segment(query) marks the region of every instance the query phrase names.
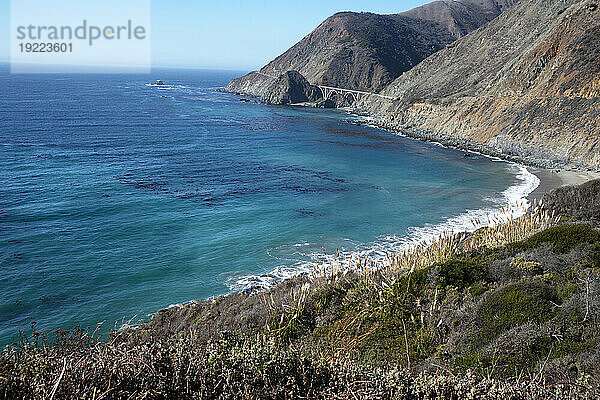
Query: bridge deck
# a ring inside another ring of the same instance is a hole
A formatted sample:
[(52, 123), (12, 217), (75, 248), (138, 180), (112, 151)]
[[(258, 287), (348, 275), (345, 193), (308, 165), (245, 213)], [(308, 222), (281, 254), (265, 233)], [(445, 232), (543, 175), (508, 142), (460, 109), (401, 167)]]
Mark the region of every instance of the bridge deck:
[(377, 93), (348, 89), (336, 87), (321, 85), (314, 85), (318, 87), (331, 90), (338, 91), (344, 93), (351, 93), (368, 95), (381, 97), (386, 99), (393, 100), (393, 97), (382, 95)]
[[(335, 91), (342, 93), (349, 93), (366, 95), (375, 96), (386, 99), (391, 100), (395, 99), (392, 97), (383, 95), (376, 93), (364, 91), (350, 89), (335, 87), (323, 85), (313, 85), (319, 87), (323, 92), (323, 89)], [(259, 71), (255, 71), (256, 74), (260, 75), (274, 79), (277, 79), (277, 77), (263, 73)]]

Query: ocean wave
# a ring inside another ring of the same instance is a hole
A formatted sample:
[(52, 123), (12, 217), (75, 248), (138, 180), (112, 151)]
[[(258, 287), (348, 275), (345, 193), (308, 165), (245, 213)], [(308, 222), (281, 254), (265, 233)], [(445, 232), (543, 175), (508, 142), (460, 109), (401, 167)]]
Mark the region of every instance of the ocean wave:
[(537, 188), (540, 183), (539, 178), (522, 165), (507, 162), (507, 166), (516, 177), (517, 183), (509, 187), (499, 194), (494, 200), (495, 205), (477, 209), (469, 209), (458, 215), (452, 216), (442, 223), (409, 228), (407, 234), (401, 235), (389, 235), (380, 237), (374, 242), (356, 245), (356, 249), (350, 250), (339, 249), (335, 254), (326, 254), (321, 248), (309, 243), (296, 244), (292, 246), (295, 250), (291, 254), (287, 254), (285, 258), (289, 260), (293, 258), (302, 259), (287, 265), (282, 265), (277, 267), (265, 274), (236, 277), (229, 278), (226, 283), (229, 289), (233, 291), (254, 291), (268, 288), (284, 280), (299, 276), (306, 276), (330, 267), (340, 270), (352, 268), (359, 259), (364, 260), (368, 258), (380, 265), (388, 259), (390, 255), (401, 252), (411, 246), (430, 242), (447, 233), (472, 232), (482, 227), (497, 224), (523, 215), (529, 206), (527, 196)]

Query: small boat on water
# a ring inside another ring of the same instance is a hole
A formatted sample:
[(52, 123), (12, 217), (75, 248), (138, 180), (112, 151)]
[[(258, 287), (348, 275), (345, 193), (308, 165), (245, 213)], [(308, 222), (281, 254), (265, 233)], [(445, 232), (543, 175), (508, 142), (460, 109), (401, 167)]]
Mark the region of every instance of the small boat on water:
[(146, 83), (145, 86), (158, 87), (167, 87), (167, 85), (161, 80), (156, 80), (156, 82), (154, 83)]

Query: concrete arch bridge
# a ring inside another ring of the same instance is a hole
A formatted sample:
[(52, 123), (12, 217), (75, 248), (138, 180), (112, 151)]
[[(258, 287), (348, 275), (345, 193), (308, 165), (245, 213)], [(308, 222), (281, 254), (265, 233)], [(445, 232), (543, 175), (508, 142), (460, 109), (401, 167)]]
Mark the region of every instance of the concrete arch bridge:
[[(394, 100), (394, 98), (389, 96), (382, 95), (377, 93), (342, 88), (323, 85), (313, 85), (320, 89), (324, 100), (330, 99), (334, 96), (342, 97), (348, 100), (352, 100), (352, 102), (356, 102), (363, 98), (367, 96), (374, 96), (385, 99), (390, 100)], [(254, 72), (260, 75), (273, 79), (277, 79), (276, 76), (266, 74), (259, 71)]]
[(342, 97), (353, 102), (357, 102), (361, 99), (368, 96), (374, 96), (390, 100), (394, 100), (392, 97), (386, 96), (380, 94), (369, 92), (335, 87), (322, 85), (315, 85), (321, 90), (324, 100), (328, 100), (333, 96), (337, 96)]

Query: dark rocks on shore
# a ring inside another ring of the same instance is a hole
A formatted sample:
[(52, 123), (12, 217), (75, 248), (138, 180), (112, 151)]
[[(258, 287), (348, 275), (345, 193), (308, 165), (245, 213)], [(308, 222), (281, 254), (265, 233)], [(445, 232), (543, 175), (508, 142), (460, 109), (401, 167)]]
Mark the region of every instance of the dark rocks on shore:
[(296, 71), (287, 71), (274, 81), (269, 86), (265, 93), (259, 99), (267, 104), (291, 104), (307, 102), (313, 102), (319, 100), (322, 96), (320, 91), (317, 87), (310, 84), (306, 78)]
[(316, 102), (315, 105), (316, 108), (336, 108), (336, 104), (333, 100), (329, 99), (321, 99)]

